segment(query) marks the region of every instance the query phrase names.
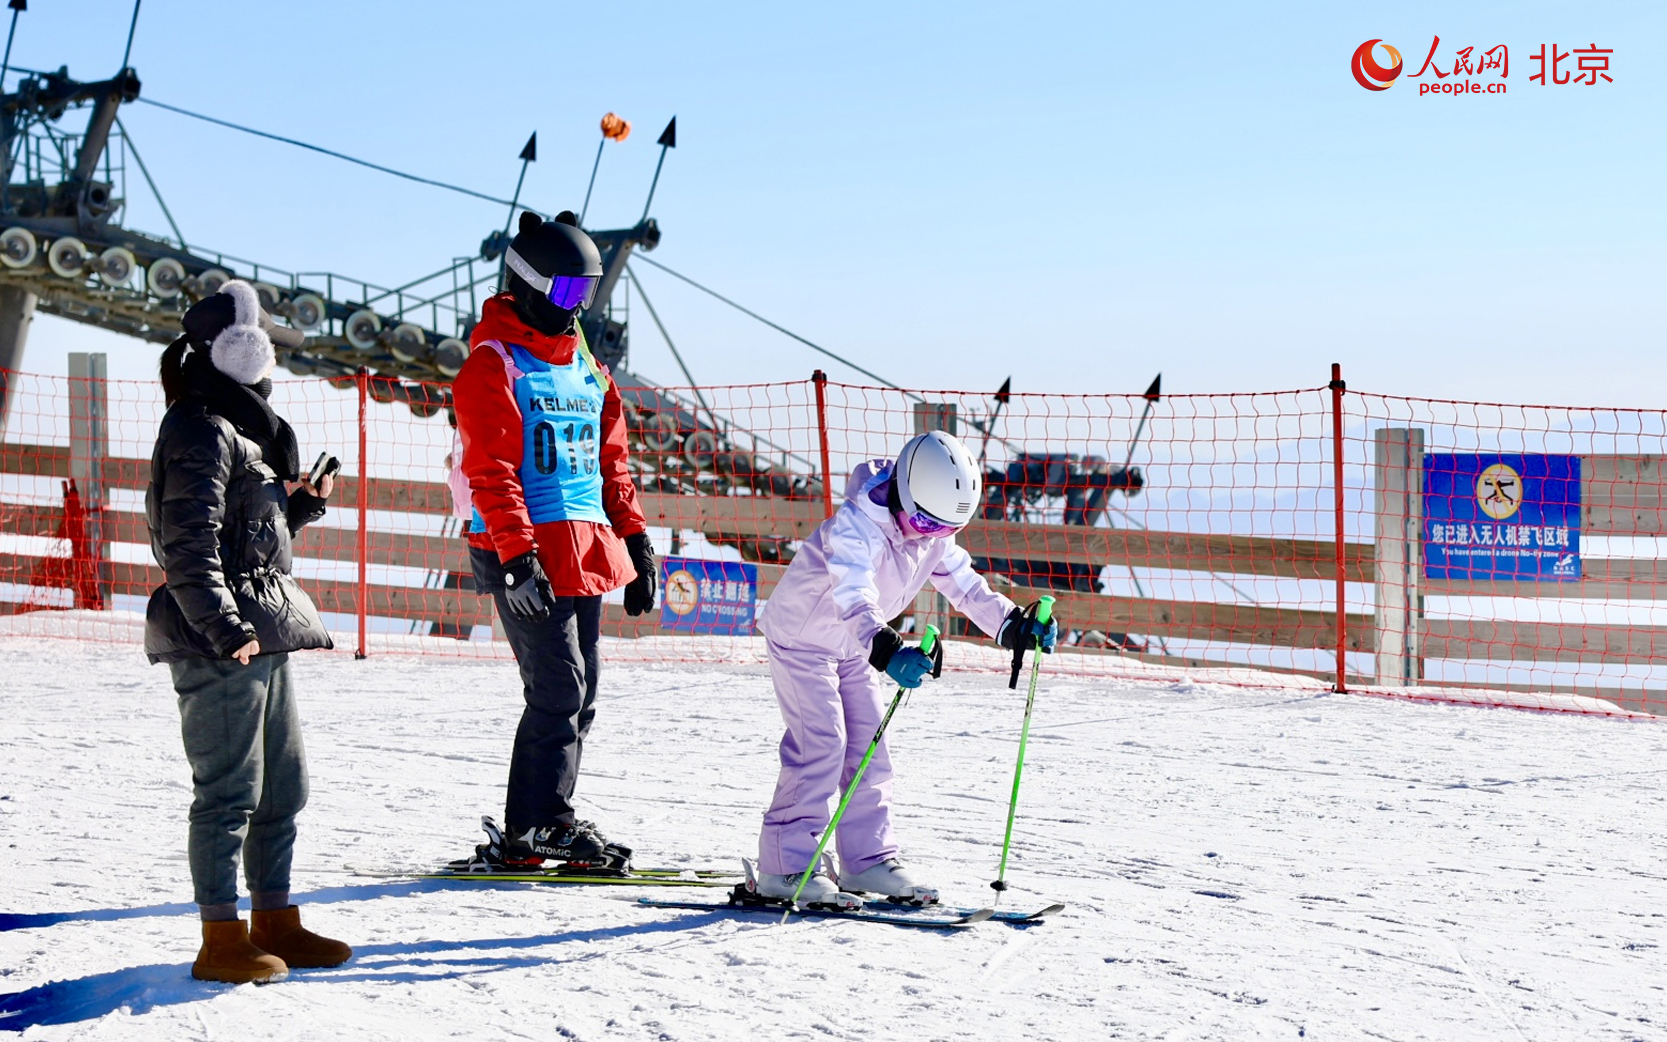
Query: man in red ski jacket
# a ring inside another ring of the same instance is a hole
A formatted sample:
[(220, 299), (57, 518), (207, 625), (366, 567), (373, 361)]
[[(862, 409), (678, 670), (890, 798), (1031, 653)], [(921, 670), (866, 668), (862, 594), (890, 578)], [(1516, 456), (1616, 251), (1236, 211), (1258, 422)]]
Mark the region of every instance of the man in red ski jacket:
[(595, 715), (602, 594), (625, 586), (625, 610), (634, 617), (653, 608), (658, 567), (626, 460), (628, 448), (620, 394), (609, 373), (592, 359), (577, 325), (579, 311), (590, 304), (602, 272), (598, 250), (567, 212), (549, 222), (526, 212), (506, 255), (506, 289), (487, 301), (471, 336), (471, 356), (453, 383), (453, 402), (474, 514), (466, 531), (478, 592), (491, 594), (518, 662), (526, 703), (512, 753), (503, 832), (486, 819), (490, 842), (476, 849), (489, 868), (522, 866), (551, 858), (584, 866), (622, 867), (631, 851), (607, 841), (593, 823), (577, 819), (572, 803), (584, 741)]
[(495, 551), (504, 562), (534, 550), (555, 596), (595, 596), (623, 587), (636, 576), (624, 539), (647, 529), (627, 463), (628, 445), (621, 398), (611, 379), (602, 405), (598, 450), (603, 508), (610, 522), (546, 521), (535, 525), (530, 519), (519, 474), (523, 461), (523, 421), (503, 359), (492, 350), (478, 351), (486, 339), (521, 346), (534, 356), (556, 365), (572, 365), (577, 354), (578, 336), (545, 336), (519, 320), (504, 293), (487, 300), (470, 338), (475, 354), (456, 377), (454, 395), (464, 447), (463, 465), (477, 511), (485, 518), (486, 531), (468, 531), (470, 546)]

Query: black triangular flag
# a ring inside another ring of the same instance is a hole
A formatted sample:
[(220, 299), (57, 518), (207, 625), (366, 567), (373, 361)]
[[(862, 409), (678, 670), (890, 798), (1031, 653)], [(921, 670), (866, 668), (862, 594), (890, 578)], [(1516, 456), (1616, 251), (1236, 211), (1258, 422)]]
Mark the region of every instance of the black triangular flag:
[(536, 130), (529, 138), (518, 158), (526, 162), (536, 161)]
[(17, 12), (22, 12), (27, 10), (27, 5), (26, 0), (10, 0), (8, 8)]
[(676, 117), (674, 116), (667, 125), (658, 139), (657, 144), (669, 148), (676, 148)]
[(1161, 372), (1154, 380), (1149, 387), (1144, 393), (1143, 397), (1149, 401), (1155, 402), (1159, 400), (1161, 396)]
[(1008, 377), (994, 395), (994, 400), (999, 403), (1005, 404), (1010, 401), (1011, 389), (1011, 377)]

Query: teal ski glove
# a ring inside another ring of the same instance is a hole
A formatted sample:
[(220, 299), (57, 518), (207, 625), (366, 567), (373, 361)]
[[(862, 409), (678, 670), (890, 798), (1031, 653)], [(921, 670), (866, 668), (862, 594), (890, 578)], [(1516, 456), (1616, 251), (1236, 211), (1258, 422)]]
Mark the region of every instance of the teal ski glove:
[[(886, 626), (874, 635), (868, 660), (873, 667), (885, 673), (904, 688), (916, 689), (927, 675), (935, 677), (941, 676), (943, 656), (941, 641), (932, 640), (930, 651), (904, 645), (903, 636)], [(935, 633), (929, 632), (928, 637), (935, 637)]]

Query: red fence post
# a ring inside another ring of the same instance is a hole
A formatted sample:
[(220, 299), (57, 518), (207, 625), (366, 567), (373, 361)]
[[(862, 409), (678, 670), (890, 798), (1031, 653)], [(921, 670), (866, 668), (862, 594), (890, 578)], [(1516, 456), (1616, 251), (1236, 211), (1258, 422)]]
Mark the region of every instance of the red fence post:
[(823, 501), (825, 517), (832, 517), (834, 513), (831, 478), (831, 467), (826, 405), (826, 389), (827, 377), (824, 371), (818, 369), (813, 372), (812, 378), (815, 389), (817, 420), (823, 481)]
[(355, 658), (361, 660), (367, 657), (368, 576), (367, 570), (369, 485), (368, 468), (368, 392), (369, 371), (361, 365), (356, 372), (358, 395), (358, 442), (359, 462), (358, 501), (358, 525), (356, 547), (357, 575), (356, 603), (358, 631), (358, 643)]
[(1346, 385), (1341, 376), (1340, 364), (1332, 363), (1330, 387), (1332, 399), (1333, 443), (1334, 526), (1336, 581), (1336, 625), (1337, 635), (1335, 692), (1346, 693), (1346, 663), (1347, 633), (1345, 563), (1345, 536), (1344, 465), (1343, 461), (1344, 433), (1342, 409), (1343, 395)]

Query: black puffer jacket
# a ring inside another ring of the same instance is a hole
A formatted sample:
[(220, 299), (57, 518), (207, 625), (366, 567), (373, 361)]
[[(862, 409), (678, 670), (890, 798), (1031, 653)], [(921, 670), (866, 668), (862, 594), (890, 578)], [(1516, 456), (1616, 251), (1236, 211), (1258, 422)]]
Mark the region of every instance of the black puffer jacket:
[(226, 658), (253, 638), (258, 640), (263, 654), (333, 647), (314, 604), (292, 579), (291, 536), (305, 524), (324, 515), (324, 502), (302, 491), (287, 497), (281, 475), (265, 462), (262, 446), (194, 395), (172, 405), (163, 420), (153, 456), (146, 510), (153, 554), (166, 573), (167, 583), (152, 594), (147, 611), (145, 650), (153, 664), (195, 657)]

